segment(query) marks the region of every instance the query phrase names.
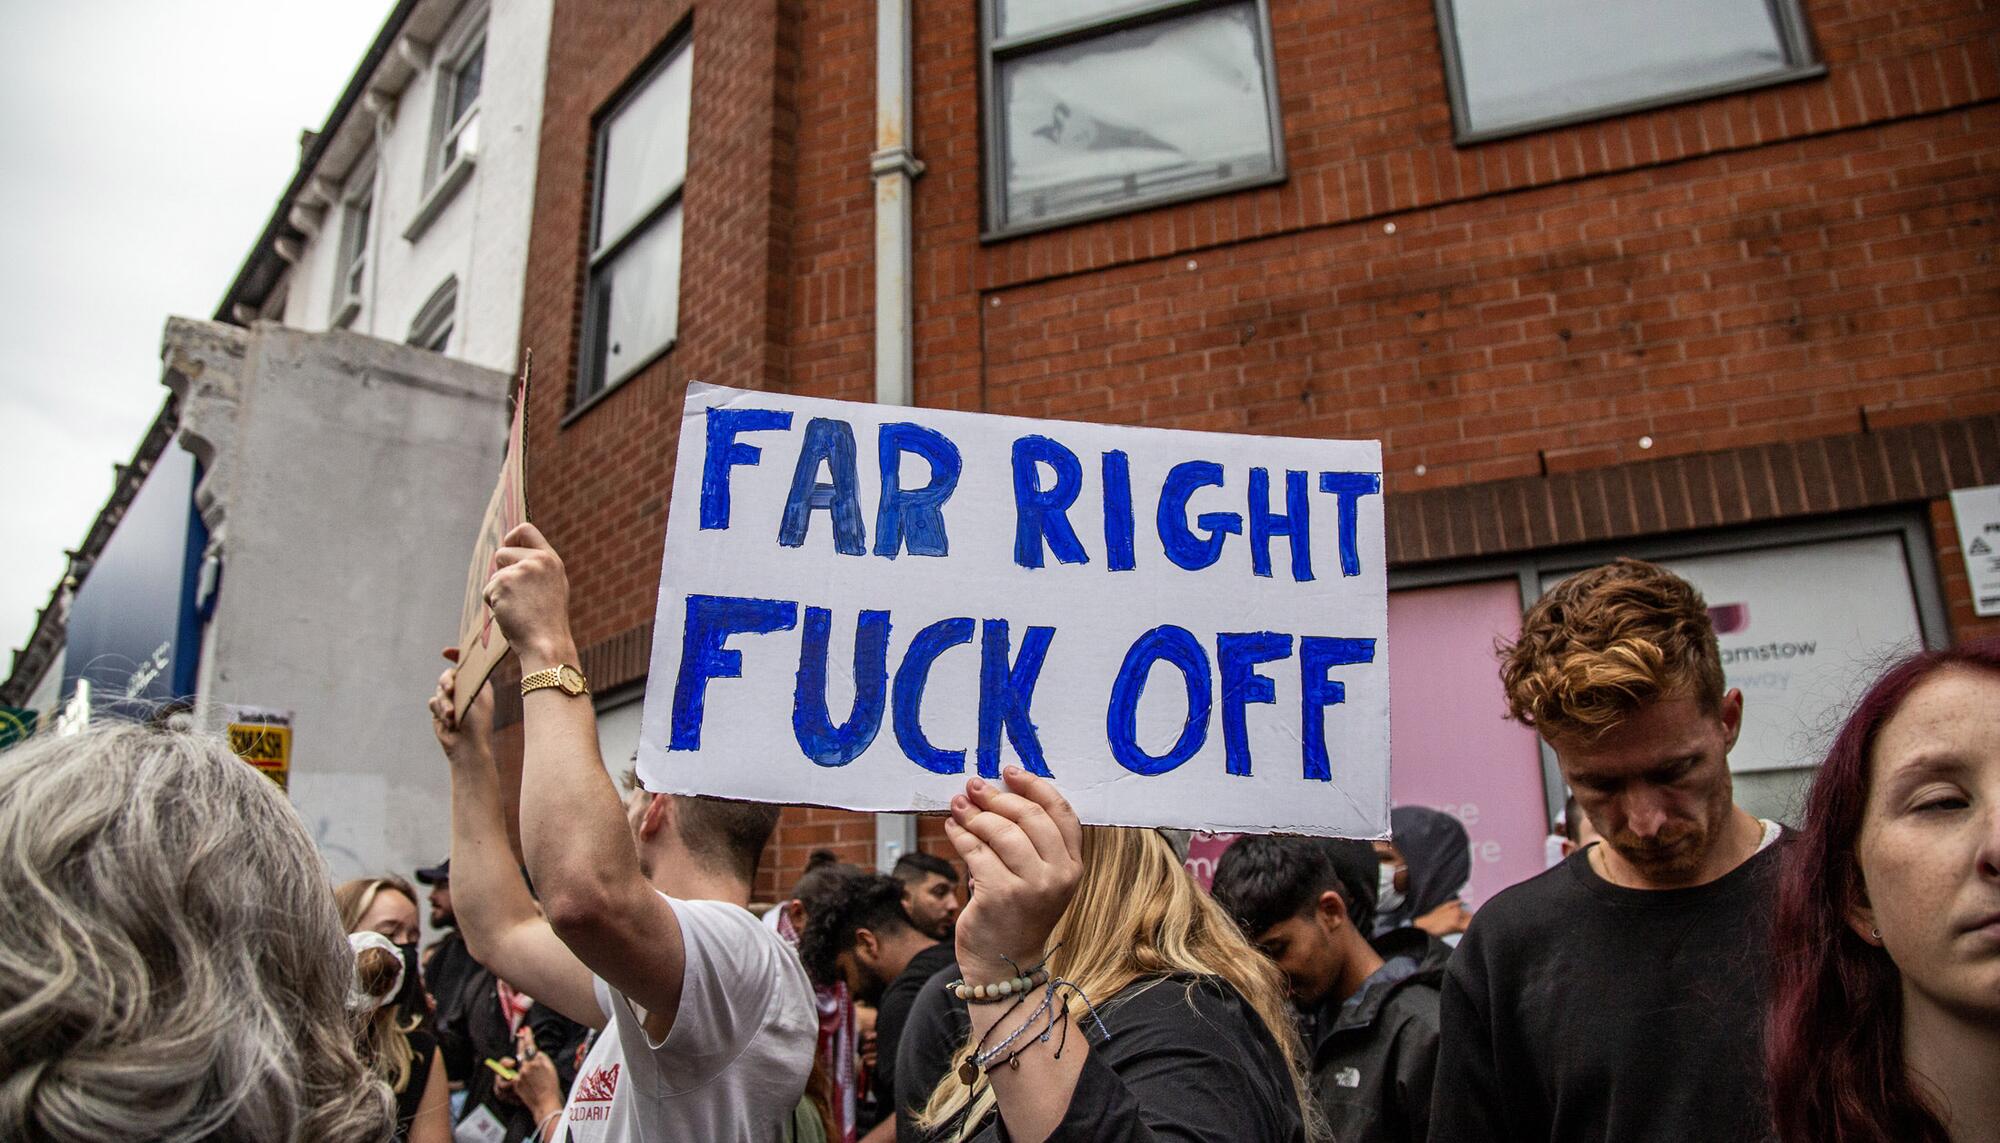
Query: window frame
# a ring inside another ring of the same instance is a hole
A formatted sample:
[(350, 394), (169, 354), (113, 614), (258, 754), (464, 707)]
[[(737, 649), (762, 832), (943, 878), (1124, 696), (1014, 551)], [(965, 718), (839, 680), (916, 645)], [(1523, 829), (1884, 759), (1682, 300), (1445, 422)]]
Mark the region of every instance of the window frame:
[[(1943, 592), (1927, 511), (1918, 503), (1836, 515), (1822, 515), (1701, 529), (1690, 532), (1655, 532), (1567, 547), (1534, 548), (1517, 553), (1389, 568), (1387, 578), (1389, 591), (1513, 577), (1518, 582), (1523, 616), (1543, 596), (1541, 578), (1547, 574), (1570, 574), (1625, 556), (1658, 561), (1739, 553), (1883, 535), (1897, 536), (1901, 544), (1923, 643), (1928, 650), (1949, 646), (1951, 639), (1947, 599)], [(1540, 746), (1547, 817), (1563, 807), (1565, 785), (1553, 748), (1544, 739)]]
[[(449, 160), (445, 158), (445, 149), (460, 139), (468, 126), (482, 116), (486, 94), (484, 83), (484, 57), (488, 41), (487, 14), (482, 10), (452, 37), (451, 47), (435, 70), (436, 82), (432, 128), (426, 162), (426, 188), (435, 187), (449, 176), (456, 167), (476, 163), (476, 145), (472, 153), (458, 148)], [(451, 104), (459, 79), (475, 57), (482, 63), (481, 92), (461, 115), (451, 119)]]
[(412, 322), (406, 344), (448, 355), (450, 339), (456, 328), (456, 314), (459, 285), (457, 275), (450, 275), (425, 302)]
[[(979, 0), (980, 107), (983, 153), (980, 158), (983, 215), (980, 242), (987, 243), (1286, 182), (1288, 175), (1283, 118), (1268, 0), (1134, 0), (1110, 11), (1010, 37), (999, 37), (999, 0)], [(997, 81), (1001, 65), (1008, 60), (1202, 12), (1246, 5), (1253, 7), (1264, 66), (1264, 91), (1269, 119), (1273, 162), (1271, 171), (1032, 222), (1000, 223), (1006, 215), (1004, 132)]]
[[(381, 224), (376, 215), (375, 170), (372, 158), (349, 180), (348, 187), (337, 202), (340, 223), (335, 249), (331, 328), (349, 329), (363, 308), (371, 260), (373, 231)], [(357, 216), (366, 221), (356, 233)]]
[[(572, 406), (563, 423), (573, 420), (672, 351), (680, 341), (680, 295), (677, 288), (674, 333), (663, 343), (613, 377), (599, 365), (599, 325), (604, 306), (602, 287), (615, 261), (681, 205), (694, 158), (694, 78), (691, 73), (686, 111), (688, 136), (687, 153), (680, 180), (661, 192), (615, 236), (601, 238), (605, 167), (609, 154), (611, 126), (684, 53), (693, 52), (692, 35), (685, 27), (667, 38), (653, 57), (643, 64), (593, 118), (592, 159), (588, 186), (590, 194), (576, 384), (571, 395)], [(676, 267), (677, 278), (686, 261), (685, 216), (683, 212), (681, 254)]]
[[(484, 57), (488, 43), (488, 13), (482, 6), (459, 18), (455, 30), (448, 34), (437, 57), (442, 61), (432, 68), (431, 122), (425, 145), (422, 199), (402, 233), (405, 241), (417, 242), (470, 180), (477, 162), (478, 143), (470, 149), (457, 145), (483, 116), (487, 93), (483, 80)], [(480, 92), (463, 114), (451, 119), (451, 102), (460, 76), (475, 56), (481, 61), (482, 75)], [(443, 157), (447, 145), (455, 148), (449, 161)]]
[(1824, 76), (1828, 72), (1803, 13), (1801, 0), (1739, 0), (1744, 3), (1760, 3), (1772, 14), (1789, 66), (1772, 74), (1699, 86), (1669, 93), (1599, 106), (1586, 110), (1546, 116), (1520, 124), (1477, 130), (1473, 129), (1455, 21), (1454, 0), (1432, 0), (1453, 126), (1453, 145), (1464, 146), (1629, 115)]

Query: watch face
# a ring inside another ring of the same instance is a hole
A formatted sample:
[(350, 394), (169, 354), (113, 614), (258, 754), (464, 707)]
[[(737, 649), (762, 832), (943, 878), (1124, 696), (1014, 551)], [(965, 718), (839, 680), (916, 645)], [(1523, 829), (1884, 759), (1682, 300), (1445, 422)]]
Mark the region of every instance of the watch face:
[(585, 678), (578, 670), (565, 665), (558, 668), (557, 677), (558, 684), (567, 694), (574, 695), (582, 693), (585, 688)]

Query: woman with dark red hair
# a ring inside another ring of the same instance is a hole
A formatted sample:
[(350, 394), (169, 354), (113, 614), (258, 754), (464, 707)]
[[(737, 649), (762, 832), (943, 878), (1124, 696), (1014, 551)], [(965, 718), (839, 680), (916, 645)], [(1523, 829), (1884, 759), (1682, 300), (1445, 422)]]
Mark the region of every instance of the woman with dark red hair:
[(1785, 858), (1771, 947), (1776, 973), (1768, 1041), (1770, 1092), (1779, 1137), (1787, 1143), (1896, 1139), (1948, 1142), (2000, 1139), (2000, 639), (1912, 656), (1893, 667), (1869, 690), (1838, 734), (1808, 796), (1803, 829)]

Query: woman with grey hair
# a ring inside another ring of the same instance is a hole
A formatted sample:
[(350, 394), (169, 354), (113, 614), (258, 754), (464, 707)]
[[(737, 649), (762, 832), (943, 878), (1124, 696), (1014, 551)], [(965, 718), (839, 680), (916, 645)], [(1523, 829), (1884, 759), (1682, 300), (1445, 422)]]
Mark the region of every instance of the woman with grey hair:
[(119, 1139), (341, 1143), (387, 1138), (391, 1101), (356, 1056), (347, 1000), (355, 965), (327, 887), (327, 869), (282, 792), (211, 737), (120, 724), (67, 737), (43, 735), (0, 755), (0, 1137), (65, 1143)]

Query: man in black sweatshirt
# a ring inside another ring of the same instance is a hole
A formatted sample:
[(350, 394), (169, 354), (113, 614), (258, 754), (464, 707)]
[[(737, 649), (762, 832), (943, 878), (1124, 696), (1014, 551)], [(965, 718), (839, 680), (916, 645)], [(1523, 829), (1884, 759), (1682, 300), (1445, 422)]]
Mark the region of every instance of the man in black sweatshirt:
[(1779, 827), (1735, 807), (1727, 757), (1742, 723), (1742, 694), (1725, 688), (1713, 627), (1701, 595), (1685, 580), (1654, 564), (1622, 559), (1559, 584), (1526, 614), (1520, 639), (1504, 654), (1502, 673), (1513, 717), (1536, 728), (1554, 750), (1565, 779), (1603, 840), (1485, 904), (1452, 959), (1442, 991), (1442, 1040), (1432, 1110), (1432, 1140), (1760, 1140), (1771, 1134), (1760, 1050), (1769, 962), (1766, 939), (1779, 856)]
[(1366, 935), (1372, 927), (1378, 860), (1369, 842), (1270, 836), (1241, 838), (1223, 854), (1216, 869), (1212, 894), (1249, 940), (1279, 964), (1301, 1014), (1314, 1097), (1335, 1138), (1343, 1143), (1421, 1143), (1426, 1140), (1439, 1033), (1439, 983), (1450, 947), (1409, 926), (1385, 935), (1383, 950), (1372, 947)]

